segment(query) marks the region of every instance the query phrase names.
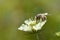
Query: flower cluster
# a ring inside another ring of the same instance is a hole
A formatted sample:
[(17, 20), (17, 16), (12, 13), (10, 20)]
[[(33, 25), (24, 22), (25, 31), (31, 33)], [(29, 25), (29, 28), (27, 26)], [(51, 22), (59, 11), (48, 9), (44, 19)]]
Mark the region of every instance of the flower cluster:
[[(41, 30), (42, 27), (43, 27), (44, 24), (48, 21), (46, 19), (44, 21), (42, 21), (42, 18), (39, 19), (39, 21), (38, 20), (36, 20), (36, 18), (32, 20), (30, 17), (29, 19), (24, 21), (24, 24), (21, 25), (20, 27), (18, 28), (18, 30), (28, 31), (28, 32), (32, 32), (32, 31), (38, 31), (38, 30)], [(46, 16), (47, 15), (47, 13), (44, 13), (44, 14), (40, 14), (41, 16)], [(37, 22), (38, 21), (38, 22)]]

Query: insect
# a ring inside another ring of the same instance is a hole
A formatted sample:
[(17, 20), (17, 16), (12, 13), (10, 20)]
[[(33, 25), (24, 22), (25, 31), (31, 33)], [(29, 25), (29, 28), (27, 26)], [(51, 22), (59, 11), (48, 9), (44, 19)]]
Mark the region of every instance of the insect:
[(45, 16), (49, 14), (47, 13), (43, 13), (45, 14), (37, 14), (35, 17), (36, 21), (37, 20), (43, 19), (41, 20), (44, 21), (48, 18)]

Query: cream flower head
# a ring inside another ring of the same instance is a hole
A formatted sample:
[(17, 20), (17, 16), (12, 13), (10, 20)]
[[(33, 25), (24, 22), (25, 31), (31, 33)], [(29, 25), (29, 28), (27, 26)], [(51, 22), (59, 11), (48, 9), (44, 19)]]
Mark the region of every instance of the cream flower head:
[[(42, 14), (38, 14), (42, 16), (43, 17), (40, 17), (39, 21), (35, 19), (37, 18), (36, 16), (34, 20), (33, 18), (33, 20), (29, 18), (29, 19), (24, 21), (24, 24), (21, 25), (18, 29), (18, 30), (27, 31), (29, 32), (41, 30), (41, 29), (43, 26), (47, 21), (48, 20), (43, 18), (44, 15), (47, 19), (46, 15), (49, 13), (46, 13)], [(44, 19), (44, 21), (41, 20)], [(38, 22), (37, 23), (37, 21), (38, 21)]]

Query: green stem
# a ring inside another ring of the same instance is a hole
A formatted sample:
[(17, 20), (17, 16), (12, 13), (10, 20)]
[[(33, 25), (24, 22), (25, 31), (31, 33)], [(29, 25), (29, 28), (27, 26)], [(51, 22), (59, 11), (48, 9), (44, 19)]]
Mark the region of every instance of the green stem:
[(39, 36), (37, 32), (36, 35), (36, 39), (39, 40)]

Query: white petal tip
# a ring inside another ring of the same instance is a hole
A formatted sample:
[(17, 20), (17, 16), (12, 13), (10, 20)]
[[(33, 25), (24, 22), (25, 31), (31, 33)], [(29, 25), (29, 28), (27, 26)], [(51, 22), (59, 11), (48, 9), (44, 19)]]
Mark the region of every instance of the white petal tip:
[(45, 15), (48, 15), (48, 13), (45, 13)]
[(60, 32), (58, 32), (57, 31), (56, 36), (60, 36)]
[(18, 30), (23, 30), (19, 28), (18, 28)]

